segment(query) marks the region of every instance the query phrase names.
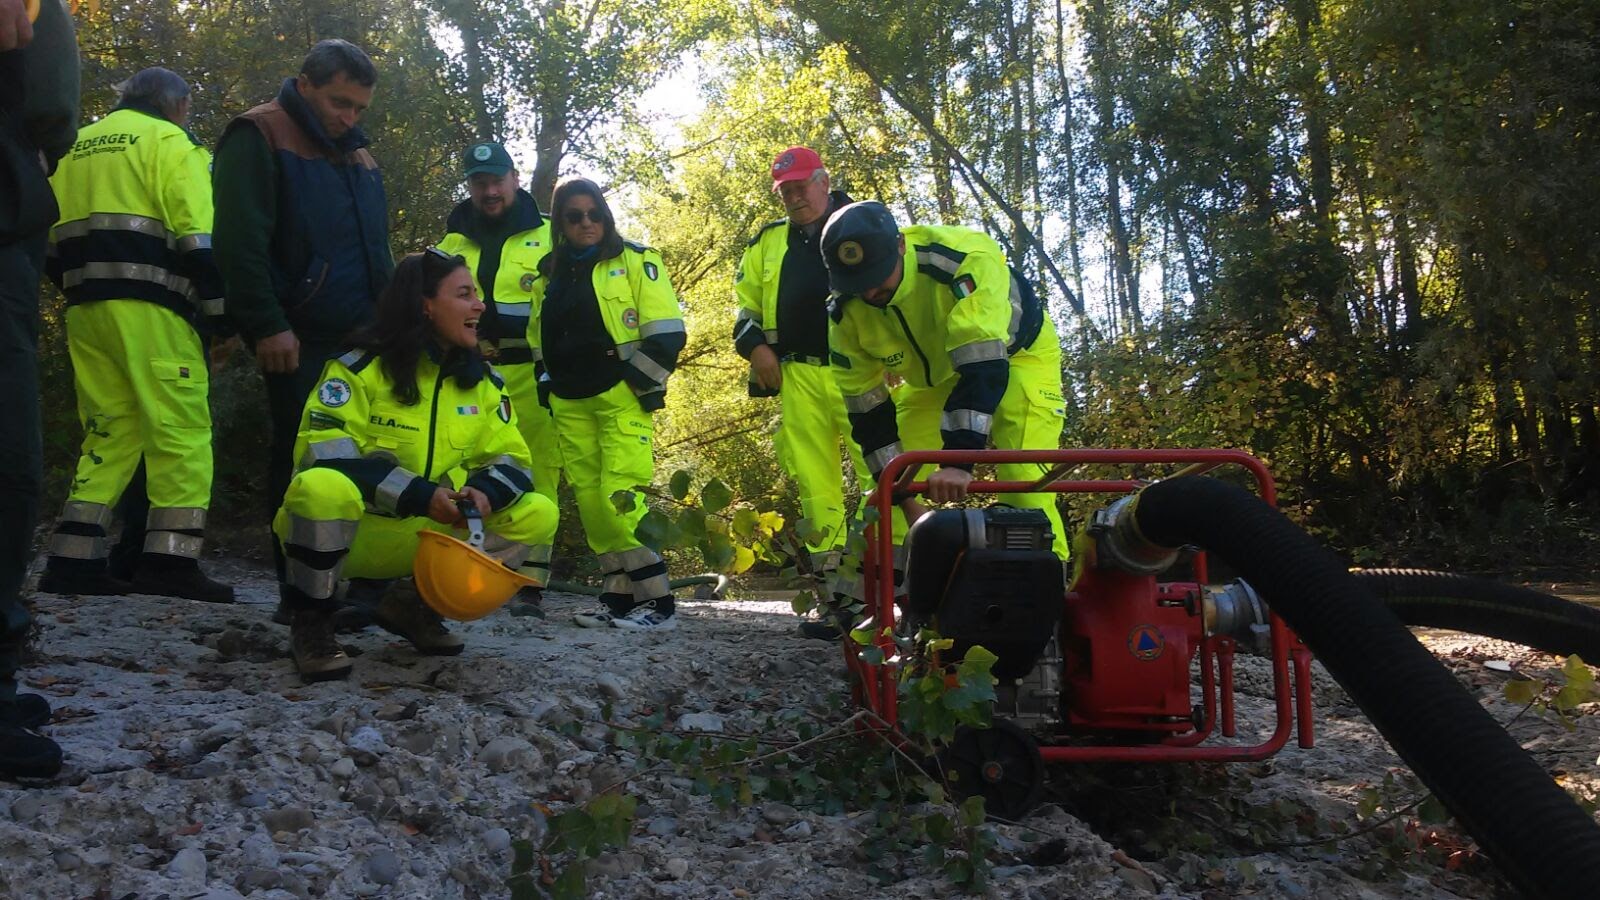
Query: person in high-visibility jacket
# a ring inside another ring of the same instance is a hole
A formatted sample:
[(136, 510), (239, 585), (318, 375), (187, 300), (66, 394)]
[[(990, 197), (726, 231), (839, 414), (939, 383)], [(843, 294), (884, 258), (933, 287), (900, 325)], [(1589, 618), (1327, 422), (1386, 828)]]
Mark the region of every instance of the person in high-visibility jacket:
[[(667, 380), (687, 339), (677, 298), (658, 252), (622, 239), (600, 187), (588, 179), (566, 178), (554, 190), (550, 211), (555, 224), (554, 249), (544, 262), (550, 283), (536, 316), (548, 398), (568, 480), (575, 493), (586, 540), (597, 555), (604, 578), (600, 607), (575, 616), (578, 625), (644, 630), (673, 629), (675, 607), (664, 560), (635, 537), (636, 526), (648, 510), (636, 487), (650, 483), (654, 474), (652, 413), (663, 407)], [(619, 492), (633, 493), (632, 507), (622, 511), (612, 497)]]
[[(533, 488), (555, 503), (562, 469), (551, 413), (538, 400), (538, 351), (529, 340), (533, 312), (547, 285), (538, 265), (551, 248), (550, 224), (541, 214), (533, 197), (520, 187), (519, 174), (508, 151), (499, 142), (487, 141), (469, 145), (464, 154), (468, 199), (457, 205), (447, 220), (448, 232), (438, 245), (441, 250), (464, 257), (486, 308), (479, 325), (480, 349), (503, 379), (518, 411), (518, 427), (531, 451)], [(538, 589), (526, 589), (512, 606), (515, 614), (542, 615)]]
[[(206, 577), (198, 566), (212, 485), (212, 432), (208, 401), (208, 361), (199, 328), (221, 329), (222, 283), (211, 256), (212, 200), (208, 154), (182, 126), (189, 111), (189, 86), (166, 68), (141, 70), (125, 83), (118, 106), (108, 115), (83, 129), (51, 180), (62, 213), (51, 233), (47, 271), (66, 296), (68, 344), (84, 437), (75, 475), (61, 518), (51, 538), (41, 589), (59, 593), (121, 593), (125, 590), (231, 603), (233, 590)], [(131, 587), (107, 574), (108, 528), (115, 505), (143, 458), (149, 507), (144, 544)]]
[[(442, 531), (465, 524), (456, 501), (469, 500), (485, 513), (486, 550), (541, 585), (548, 580), (549, 545), (558, 521), (553, 502), (532, 490), (529, 450), (517, 429), (513, 402), (503, 382), (478, 353), (478, 325), (484, 309), (463, 258), (434, 249), (404, 258), (379, 300), (374, 324), (359, 335), (354, 349), (326, 363), (321, 381), (307, 399), (295, 448), (297, 468), (272, 526), (286, 562), (281, 593), (291, 615), (291, 655), (304, 681), (343, 678), (351, 665), (335, 639), (333, 600), (343, 578), (396, 579), (379, 602), (373, 619), (426, 654), (453, 655), (464, 645), (422, 601), (409, 577), (422, 528)], [(450, 484), (451, 473), (465, 473), (460, 486)]]
[[(1053, 322), (1029, 283), (1011, 270), (999, 245), (985, 234), (960, 226), (899, 225), (883, 203), (854, 203), (834, 213), (823, 230), (822, 249), (835, 297), (830, 314), (833, 369), (858, 443), (875, 478), (902, 449), (1057, 449), (1064, 421), (1060, 349)], [(963, 500), (972, 477), (970, 465), (949, 465), (926, 474), (927, 498), (938, 503)], [(1053, 550), (1065, 562), (1069, 548), (1053, 492), (1008, 495), (1007, 503), (1044, 510), (1053, 532)], [(1034, 481), (1048, 468), (1033, 464), (997, 465), (1000, 480)], [(903, 516), (896, 512), (895, 535), (898, 544), (906, 531)], [(885, 377), (892, 372), (902, 383), (892, 391)]]
[(830, 191), (830, 177), (817, 153), (807, 147), (790, 147), (777, 156), (770, 169), (774, 192), (779, 194), (789, 216), (765, 225), (748, 243), (735, 278), (734, 290), (738, 304), (733, 333), (736, 350), (751, 362), (750, 395), (780, 397), (780, 423), (773, 440), (781, 466), (798, 486), (801, 513), (813, 529), (806, 543), (812, 573), (829, 580), (838, 567), (848, 530), (839, 442), (843, 440), (863, 493), (870, 490), (869, 475), (856, 444), (851, 440), (845, 408), (828, 360), (828, 274), (819, 249), (822, 227), (830, 213), (852, 201), (842, 192)]

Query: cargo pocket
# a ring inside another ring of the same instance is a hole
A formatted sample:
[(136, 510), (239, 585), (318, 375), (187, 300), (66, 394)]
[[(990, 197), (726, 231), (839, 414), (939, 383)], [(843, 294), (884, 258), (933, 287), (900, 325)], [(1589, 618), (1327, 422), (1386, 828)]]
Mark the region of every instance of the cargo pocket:
[(150, 398), (157, 411), (157, 418), (163, 425), (188, 428), (210, 428), (211, 420), (208, 404), (208, 371), (203, 361), (164, 359), (151, 359), (150, 364), (154, 378), (152, 384), (154, 396)]

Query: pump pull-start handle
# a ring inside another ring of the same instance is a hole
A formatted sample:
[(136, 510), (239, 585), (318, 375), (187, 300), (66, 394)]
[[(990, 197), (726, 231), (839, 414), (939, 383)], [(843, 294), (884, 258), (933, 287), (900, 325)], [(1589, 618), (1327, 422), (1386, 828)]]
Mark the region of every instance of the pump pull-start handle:
[(469, 498), (461, 498), (456, 501), (457, 508), (465, 518), (469, 536), (468, 543), (475, 548), (482, 549), (485, 541), (485, 534), (482, 516), (475, 502)]

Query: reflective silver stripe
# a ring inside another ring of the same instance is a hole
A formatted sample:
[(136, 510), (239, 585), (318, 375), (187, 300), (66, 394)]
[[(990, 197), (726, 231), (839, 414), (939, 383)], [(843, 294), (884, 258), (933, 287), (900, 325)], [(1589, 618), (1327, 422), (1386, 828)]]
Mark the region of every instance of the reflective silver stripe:
[(527, 318), (531, 315), (531, 302), (527, 301), (513, 302), (503, 302), (496, 300), (494, 304), (498, 314)]
[(735, 325), (734, 338), (736, 342), (744, 339), (747, 334), (760, 330), (757, 323), (750, 321), (746, 321)]
[(537, 362), (541, 362), (543, 359), (542, 349), (537, 347), (530, 347), (532, 361)]
[(778, 329), (774, 328), (772, 329), (764, 329), (764, 336), (768, 344), (777, 345), (779, 342), (779, 333)]
[(646, 338), (661, 334), (686, 333), (684, 322), (677, 318), (650, 321), (640, 325), (639, 330), (642, 337)]
[(914, 256), (919, 266), (926, 265), (934, 267), (954, 276), (959, 269), (961, 263), (948, 257), (930, 250), (918, 248)]
[(759, 327), (763, 322), (763, 317), (761, 313), (742, 307), (736, 311), (736, 328), (741, 326), (746, 323), (752, 323)]
[(992, 429), (993, 419), (992, 415), (969, 409), (945, 410), (941, 417), (941, 429), (945, 431), (959, 431), (963, 430), (988, 435)]
[(986, 361), (1006, 359), (1006, 343), (997, 339), (970, 343), (957, 347), (948, 353), (952, 366), (956, 368), (967, 364)]
[(72, 288), (80, 286), (85, 280), (108, 279), (118, 279), (150, 282), (179, 294), (187, 294), (190, 289), (190, 280), (172, 273), (164, 267), (146, 264), (115, 262), (90, 262), (76, 269), (69, 270), (62, 275), (62, 288)]
[(67, 534), (56, 532), (51, 537), (48, 551), (50, 555), (67, 558), (91, 560), (105, 559), (108, 555), (108, 538), (104, 536), (91, 536)]
[(112, 510), (104, 504), (82, 501), (70, 501), (65, 502), (60, 521), (94, 525), (104, 528), (108, 527), (112, 519)]
[(871, 472), (878, 473), (882, 471), (893, 458), (902, 452), (901, 445), (898, 441), (884, 447), (880, 448), (865, 456), (865, 460)]
[(225, 314), (225, 299), (222, 297), (203, 299), (200, 304), (201, 311), (204, 315), (213, 317), (220, 316)]
[(289, 534), (286, 539), (286, 543), (310, 550), (324, 552), (347, 550), (353, 543), (358, 525), (358, 521), (341, 519), (327, 520), (312, 520), (289, 514)]
[(620, 564), (625, 571), (633, 571), (660, 562), (662, 558), (649, 548), (640, 546), (617, 553)]
[(526, 544), (510, 540), (494, 532), (486, 532), (483, 549), (485, 553), (493, 557), (508, 567), (515, 569), (522, 565), (529, 556), (532, 549)]
[(353, 438), (341, 437), (311, 443), (307, 447), (300, 464), (302, 468), (310, 467), (316, 462), (337, 459), (360, 459), (360, 450)]
[(620, 594), (629, 594), (631, 582), (624, 573), (613, 573), (603, 578), (602, 589), (603, 593)]
[(203, 508), (151, 508), (147, 514), (146, 527), (150, 530), (202, 530), (205, 526), (207, 511)]
[(340, 363), (348, 368), (353, 366), (360, 362), (368, 355), (368, 351), (361, 349), (354, 349), (342, 355), (337, 358)]
[(622, 564), (618, 553), (612, 552), (610, 553), (602, 553), (597, 555), (597, 562), (602, 572), (608, 576), (621, 570)]
[(619, 359), (626, 360), (631, 359), (637, 352), (641, 342), (639, 341), (629, 341), (616, 344)]
[(844, 401), (848, 412), (859, 414), (869, 412), (884, 403), (889, 402), (891, 398), (890, 393), (886, 385), (881, 384), (864, 393), (857, 395), (844, 395)]
[(416, 476), (404, 469), (397, 466), (376, 486), (374, 493), (374, 507), (380, 511), (395, 515), (400, 497)]
[[(839, 550), (820, 550), (809, 553), (809, 559), (813, 572), (825, 574), (836, 570), (840, 564), (841, 554)], [(833, 536), (825, 534), (824, 539)]]
[(632, 356), (627, 362), (657, 384), (663, 384), (670, 378), (670, 372), (644, 353), (639, 353)]
[(198, 559), (203, 548), (203, 538), (170, 531), (149, 531), (144, 542), (144, 552)]
[(488, 476), (506, 487), (511, 493), (513, 498), (519, 498), (525, 490), (513, 482), (498, 468), (488, 469)]
[(518, 567), (518, 573), (535, 581), (542, 587), (548, 584), (550, 580), (550, 568), (547, 562), (536, 562), (530, 559)]
[(177, 248), (181, 254), (199, 250), (208, 250), (212, 248), (212, 236), (208, 233), (197, 233), (182, 237), (177, 242)]
[(842, 596), (850, 600), (859, 602), (864, 600), (864, 586), (860, 575), (848, 575), (841, 572), (836, 572), (826, 581), (826, 589), (830, 594)]
[(503, 454), (489, 459), (483, 465), (479, 467), (479, 471), (489, 469), (495, 466), (504, 465), (509, 466), (520, 471), (528, 472), (525, 468), (518, 464), (517, 460), (509, 455)]
[[(522, 348), (529, 348), (530, 344), (526, 339), (518, 338), (501, 338), (497, 341), (499, 349)], [(539, 357), (536, 351), (535, 356)]]
[(327, 599), (332, 597), (337, 587), (342, 560), (331, 569), (318, 569), (291, 557), (286, 560), (285, 582), (314, 599)]
[(112, 231), (131, 231), (163, 239), (171, 246), (176, 236), (169, 231), (161, 220), (132, 214), (108, 213), (94, 213), (85, 218), (58, 225), (52, 232), (56, 240), (61, 240), (87, 236), (91, 231), (101, 230)]
[(1017, 278), (1013, 276), (1009, 281), (1009, 297), (1011, 308), (1011, 316), (1008, 326), (1008, 343), (1016, 340), (1023, 313), (1021, 289)]
[(635, 600), (641, 602), (653, 600), (667, 596), (671, 593), (670, 583), (666, 574), (661, 574), (638, 581), (632, 581), (632, 592)]

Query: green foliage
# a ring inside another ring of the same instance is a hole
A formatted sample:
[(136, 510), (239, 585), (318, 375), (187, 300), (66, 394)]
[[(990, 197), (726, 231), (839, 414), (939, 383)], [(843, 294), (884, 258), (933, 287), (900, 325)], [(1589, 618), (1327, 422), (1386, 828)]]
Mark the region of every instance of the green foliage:
[[(637, 798), (609, 791), (579, 807), (549, 817), (547, 837), (538, 849), (527, 840), (514, 842), (512, 867), (507, 883), (515, 900), (529, 900), (546, 896), (556, 900), (580, 900), (588, 895), (587, 862), (610, 849), (625, 846), (635, 821)], [(554, 861), (558, 856), (566, 864), (557, 872)]]
[(1535, 708), (1542, 712), (1553, 716), (1569, 731), (1575, 730), (1578, 709), (1582, 704), (1600, 701), (1600, 687), (1590, 666), (1577, 655), (1571, 655), (1564, 661), (1558, 677), (1548, 682), (1539, 678), (1525, 677), (1508, 681), (1502, 691), (1509, 702)]

